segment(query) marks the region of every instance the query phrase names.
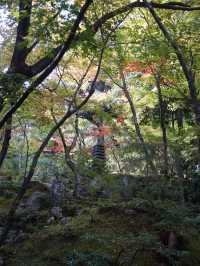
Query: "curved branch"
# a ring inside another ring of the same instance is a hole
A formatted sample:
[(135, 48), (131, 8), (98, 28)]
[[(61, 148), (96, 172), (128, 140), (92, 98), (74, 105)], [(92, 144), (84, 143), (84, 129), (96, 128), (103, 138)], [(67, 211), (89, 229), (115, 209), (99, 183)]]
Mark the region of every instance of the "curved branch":
[[(128, 4), (119, 8), (104, 15), (100, 18), (93, 24), (93, 28), (94, 32), (98, 31), (99, 28), (108, 20), (116, 16), (124, 13), (129, 11), (130, 10), (138, 7), (139, 8), (148, 8), (147, 4), (144, 2), (134, 1), (136, 2), (130, 3)], [(152, 7), (157, 9), (170, 10), (189, 11), (200, 10), (200, 6), (195, 7), (191, 7), (179, 2), (170, 2), (162, 4), (153, 2), (151, 2)]]
[(17, 101), (3, 117), (0, 121), (0, 129), (3, 126), (12, 114), (16, 112), (16, 111), (23, 103), (28, 97), (33, 90), (44, 81), (59, 63), (63, 57), (66, 52), (70, 47), (74, 39), (80, 23), (81, 23), (87, 10), (93, 1), (94, 0), (86, 0), (85, 4), (82, 7), (74, 23), (66, 41), (65, 42), (62, 46), (59, 53), (52, 63), (48, 66), (45, 70), (31, 85), (23, 94)]

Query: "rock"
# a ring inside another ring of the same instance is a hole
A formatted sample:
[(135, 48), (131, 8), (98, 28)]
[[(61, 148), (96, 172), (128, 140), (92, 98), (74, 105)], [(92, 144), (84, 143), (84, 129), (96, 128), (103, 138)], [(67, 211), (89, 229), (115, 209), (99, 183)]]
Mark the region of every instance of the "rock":
[(3, 258), (1, 256), (0, 259), (0, 266), (4, 266), (5, 265), (4, 262)]
[(36, 223), (40, 220), (44, 220), (45, 223), (46, 219), (41, 211), (44, 210), (50, 206), (50, 198), (48, 193), (47, 193), (36, 191), (31, 194), (28, 198), (24, 199), (17, 209), (16, 211), (15, 222), (15, 227), (19, 229), (23, 229), (26, 225), (28, 223)]
[(55, 219), (52, 215), (49, 219), (48, 217), (47, 223), (48, 225), (52, 224), (55, 220)]
[(37, 191), (35, 191), (26, 199), (21, 203), (16, 212), (17, 217), (18, 216), (22, 216), (24, 215), (29, 216), (29, 213), (31, 217), (32, 215), (32, 214), (39, 211), (49, 207), (50, 205), (50, 198), (48, 194), (48, 193)]
[(61, 224), (65, 225), (69, 222), (68, 221), (67, 217), (64, 217), (62, 212), (62, 208), (55, 206), (51, 209), (50, 214), (51, 216), (50, 217), (47, 221), (47, 224), (50, 224), (54, 222), (56, 220), (61, 222), (59, 223), (63, 223)]
[(38, 211), (42, 209), (44, 209), (49, 206), (50, 200), (47, 194), (47, 193), (36, 191), (27, 199), (26, 206), (24, 206), (34, 211)]
[(62, 212), (62, 208), (56, 206), (52, 208), (50, 212), (51, 213), (51, 217), (52, 216), (56, 219), (61, 219), (63, 217)]
[[(9, 244), (19, 243), (26, 239), (27, 238), (27, 234), (25, 234), (22, 230), (18, 231), (20, 230), (10, 230), (8, 234), (8, 236), (5, 242)], [(3, 227), (1, 227), (0, 230), (0, 235), (3, 230)], [(1, 263), (0, 265), (1, 266)]]
[(64, 196), (65, 188), (64, 183), (61, 181), (57, 179), (54, 179), (52, 182), (51, 190), (51, 194), (53, 206), (60, 206), (62, 204)]
[(121, 177), (122, 181), (122, 189), (121, 193), (120, 193), (124, 200), (128, 200), (132, 198), (131, 197), (133, 196), (133, 194), (131, 190), (131, 186), (129, 180), (129, 176), (125, 176), (127, 175)]
[(61, 217), (63, 218), (59, 221), (64, 225), (65, 225), (69, 222), (68, 221), (67, 217)]

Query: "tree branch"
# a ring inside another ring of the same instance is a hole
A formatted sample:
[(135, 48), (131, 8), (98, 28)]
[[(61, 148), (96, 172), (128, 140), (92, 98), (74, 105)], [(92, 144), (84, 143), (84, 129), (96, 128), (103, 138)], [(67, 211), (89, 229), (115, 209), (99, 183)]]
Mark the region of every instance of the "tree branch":
[[(94, 32), (97, 32), (100, 27), (108, 20), (116, 16), (124, 13), (130, 10), (138, 7), (139, 8), (148, 8), (147, 4), (144, 2), (136, 1), (132, 3), (130, 3), (128, 4), (119, 8), (104, 15), (100, 18), (93, 24), (93, 28)], [(195, 7), (191, 7), (183, 4), (179, 2), (171, 2), (162, 4), (153, 2), (151, 2), (152, 7), (157, 9), (170, 10), (189, 11), (200, 10), (200, 6)]]
[(82, 7), (74, 23), (66, 41), (65, 42), (56, 58), (55, 57), (53, 61), (45, 70), (30, 86), (16, 102), (10, 109), (3, 117), (0, 121), (0, 128), (2, 128), (2, 127), (12, 114), (16, 112), (16, 111), (23, 103), (28, 97), (33, 90), (44, 81), (59, 63), (63, 57), (65, 53), (70, 47), (75, 37), (76, 32), (80, 24), (84, 17), (85, 13), (91, 4), (93, 0), (86, 0), (85, 4)]

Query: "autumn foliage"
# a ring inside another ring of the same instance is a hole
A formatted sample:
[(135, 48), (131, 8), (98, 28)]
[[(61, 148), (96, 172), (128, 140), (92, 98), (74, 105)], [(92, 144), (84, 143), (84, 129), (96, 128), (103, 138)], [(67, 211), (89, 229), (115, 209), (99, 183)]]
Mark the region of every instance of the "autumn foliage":
[(147, 74), (154, 74), (156, 69), (155, 63), (154, 65), (153, 63), (147, 66), (143, 65), (145, 64), (139, 61), (134, 61), (129, 63), (125, 66), (124, 71), (125, 73), (138, 72), (140, 72), (144, 74), (144, 75)]

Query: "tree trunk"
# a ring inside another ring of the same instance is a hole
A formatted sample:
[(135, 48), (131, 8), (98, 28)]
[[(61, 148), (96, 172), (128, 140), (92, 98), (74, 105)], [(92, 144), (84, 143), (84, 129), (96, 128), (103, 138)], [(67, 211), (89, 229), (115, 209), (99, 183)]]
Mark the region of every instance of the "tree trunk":
[(8, 150), (11, 137), (12, 129), (12, 115), (7, 121), (5, 126), (4, 137), (2, 145), (2, 148), (0, 154), (0, 170), (2, 166), (7, 154)]
[(164, 161), (163, 174), (166, 176), (168, 176), (168, 146), (167, 133), (165, 121), (165, 108), (163, 99), (162, 92), (160, 84), (160, 76), (158, 75), (155, 77), (156, 81), (156, 85), (158, 92), (158, 96), (160, 112), (160, 126), (162, 131), (163, 147), (163, 157)]
[(183, 129), (183, 112), (180, 108), (176, 110), (176, 117), (178, 128), (178, 132), (180, 135), (181, 131), (182, 127)]
[(131, 109), (132, 115), (133, 123), (135, 127), (136, 133), (138, 140), (141, 145), (145, 155), (147, 163), (150, 167), (153, 173), (157, 176), (158, 176), (157, 170), (151, 158), (151, 155), (146, 145), (142, 134), (140, 128), (137, 117), (136, 110), (131, 97), (129, 93), (124, 75), (122, 71), (120, 72), (123, 84), (123, 87), (122, 87), (124, 94), (128, 101)]
[[(74, 176), (75, 181), (74, 184), (74, 190), (73, 194), (75, 197), (79, 197), (80, 187), (81, 176), (70, 156), (70, 148), (67, 147), (65, 140), (64, 135), (61, 128), (59, 126), (58, 131), (60, 136), (63, 144), (65, 157), (65, 161), (68, 166), (71, 170)], [(58, 122), (57, 121), (55, 116), (52, 111), (52, 116), (55, 123), (57, 125)]]
[(150, 3), (146, 0), (144, 0), (144, 2), (147, 7), (152, 15), (158, 26), (161, 31), (170, 44), (174, 50), (181, 67), (184, 75), (187, 81), (189, 91), (192, 110), (195, 116), (195, 121), (198, 126), (200, 126), (200, 102), (198, 99), (198, 91), (195, 82), (195, 74), (193, 70), (192, 69), (192, 62), (188, 62), (188, 61), (184, 55), (182, 50), (179, 45), (174, 38), (173, 38), (168, 30), (162, 22), (160, 17), (158, 16), (153, 7), (152, 3)]

